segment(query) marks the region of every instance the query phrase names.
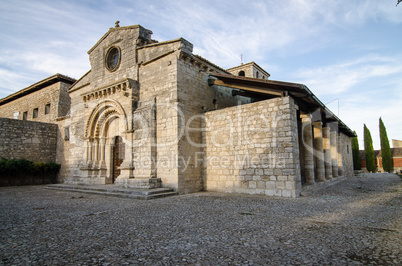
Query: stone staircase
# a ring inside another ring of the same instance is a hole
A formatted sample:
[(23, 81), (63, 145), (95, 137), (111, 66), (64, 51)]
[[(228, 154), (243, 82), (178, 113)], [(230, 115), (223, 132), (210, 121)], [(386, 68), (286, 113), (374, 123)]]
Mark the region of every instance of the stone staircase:
[(46, 188), (50, 189), (66, 191), (76, 192), (97, 194), (111, 196), (129, 198), (147, 200), (165, 197), (179, 194), (172, 189), (168, 188), (154, 188), (150, 189), (134, 188), (128, 188), (118, 187), (114, 185), (85, 185), (63, 184), (54, 184), (46, 186)]

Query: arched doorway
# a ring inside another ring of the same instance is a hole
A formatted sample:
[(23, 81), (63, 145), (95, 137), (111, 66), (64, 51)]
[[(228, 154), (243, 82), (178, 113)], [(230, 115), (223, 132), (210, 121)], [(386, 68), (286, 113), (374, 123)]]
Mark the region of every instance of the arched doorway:
[(110, 184), (114, 183), (121, 173), (119, 168), (125, 157), (125, 144), (122, 137), (118, 136), (123, 132), (127, 132), (128, 128), (127, 119), (123, 107), (117, 102), (108, 98), (107, 100), (100, 102), (92, 111), (88, 119), (85, 134), (87, 141), (85, 157), (87, 169), (82, 168), (87, 171), (88, 178), (99, 179), (95, 182)]
[(114, 140), (113, 153), (113, 160), (112, 179), (113, 184), (119, 175), (120, 175), (121, 171), (119, 168), (123, 161), (124, 161), (125, 155), (125, 145), (121, 136), (116, 136)]

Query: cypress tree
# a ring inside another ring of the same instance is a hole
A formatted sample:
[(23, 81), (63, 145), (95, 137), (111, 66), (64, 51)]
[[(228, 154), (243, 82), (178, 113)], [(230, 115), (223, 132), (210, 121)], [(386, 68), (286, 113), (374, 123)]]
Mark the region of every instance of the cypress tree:
[(375, 172), (376, 169), (375, 156), (374, 152), (372, 139), (371, 134), (369, 130), (364, 123), (364, 138), (365, 152), (366, 166), (368, 171), (371, 172)]
[[(352, 143), (352, 148), (353, 162), (354, 170), (361, 170), (361, 161), (359, 149), (358, 137), (352, 137), (351, 141)], [(354, 133), (356, 134), (355, 130)]]
[(392, 156), (389, 142), (385, 126), (383, 122), (381, 117), (380, 116), (379, 122), (380, 138), (381, 146), (382, 162), (384, 171), (389, 172), (391, 172), (392, 168)]

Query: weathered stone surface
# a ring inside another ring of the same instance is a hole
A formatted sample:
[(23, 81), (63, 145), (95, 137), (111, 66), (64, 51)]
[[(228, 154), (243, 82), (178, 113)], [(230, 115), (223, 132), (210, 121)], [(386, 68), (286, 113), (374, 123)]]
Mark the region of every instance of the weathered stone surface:
[(34, 162), (38, 162), (42, 161), (47, 162), (56, 162), (56, 147), (58, 126), (54, 124), (42, 123), (5, 118), (0, 118), (0, 157), (8, 159), (21, 159), (23, 158)]
[[(261, 102), (233, 107), (205, 113), (206, 133), (206, 144), (205, 153), (206, 157), (204, 182), (207, 191), (233, 192), (255, 194), (278, 195), (288, 197), (295, 197), (299, 195), (301, 186), (298, 151), (297, 118), (293, 99), (288, 97), (268, 100)], [(271, 178), (277, 181), (266, 181), (265, 187), (261, 181), (258, 186), (256, 180), (263, 180), (264, 173), (271, 174)], [(280, 137), (283, 132), (290, 133), (290, 138)], [(267, 106), (278, 107), (277, 111), (269, 111)], [(290, 119), (283, 117), (283, 113), (290, 114)], [(291, 159), (289, 154), (293, 155)]]
[(178, 265), (186, 264), (197, 265), (394, 265), (401, 265), (402, 257), (401, 182), (399, 176), (386, 174), (375, 174), (329, 181), (306, 191), (307, 195), (296, 200), (285, 198), (272, 198), (259, 195), (245, 195), (221, 193), (195, 193), (147, 201), (90, 194), (49, 190), (42, 186), (2, 188), (0, 195), (1, 263), (7, 265)]

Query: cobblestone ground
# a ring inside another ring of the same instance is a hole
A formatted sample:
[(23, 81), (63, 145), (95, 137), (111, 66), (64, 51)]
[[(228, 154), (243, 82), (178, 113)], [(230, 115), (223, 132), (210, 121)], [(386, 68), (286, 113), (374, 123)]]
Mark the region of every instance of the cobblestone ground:
[(398, 176), (390, 174), (371, 174), (326, 184), (320, 189), (309, 189), (302, 198), (292, 199), (212, 193), (199, 193), (145, 201), (106, 196), (49, 190), (43, 186), (13, 187), (0, 187), (0, 265), (30, 265), (34, 264), (71, 265), (121, 265), (125, 264), (152, 265), (190, 264), (209, 265), (238, 265), (330, 264), (334, 265), (347, 264), (388, 264), (401, 265), (402, 235), (402, 181)]

